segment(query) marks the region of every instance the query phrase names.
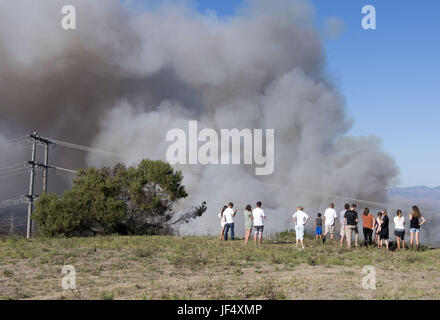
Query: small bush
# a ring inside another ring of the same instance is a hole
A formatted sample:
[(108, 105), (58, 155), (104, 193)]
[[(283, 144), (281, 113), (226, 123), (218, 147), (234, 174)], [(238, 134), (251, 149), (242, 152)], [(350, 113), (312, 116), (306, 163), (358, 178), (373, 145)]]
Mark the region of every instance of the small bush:
[(104, 290), (100, 294), (100, 299), (103, 300), (114, 300), (114, 294), (113, 292), (109, 292)]

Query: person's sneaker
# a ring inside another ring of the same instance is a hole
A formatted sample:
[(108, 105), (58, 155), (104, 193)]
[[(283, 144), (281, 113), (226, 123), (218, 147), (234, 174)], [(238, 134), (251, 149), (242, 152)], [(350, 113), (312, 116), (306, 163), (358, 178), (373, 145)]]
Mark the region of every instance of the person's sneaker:
[(302, 250), (306, 249), (304, 248), (306, 247), (302, 246)]

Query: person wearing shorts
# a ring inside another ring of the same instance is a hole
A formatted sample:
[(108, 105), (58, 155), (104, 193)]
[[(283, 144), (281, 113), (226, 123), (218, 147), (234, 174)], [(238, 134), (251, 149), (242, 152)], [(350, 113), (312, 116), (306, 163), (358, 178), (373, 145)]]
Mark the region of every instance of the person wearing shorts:
[(398, 250), (402, 249), (401, 248), (405, 249), (405, 219), (402, 214), (402, 210), (397, 210), (397, 216), (393, 218), (395, 228), (394, 229), (394, 234), (396, 237), (396, 241)]
[(315, 220), (315, 229), (316, 239), (317, 241), (320, 237), (322, 240), (322, 222), (321, 213), (319, 213), (318, 212), (317, 217)]
[(349, 204), (345, 204), (344, 207), (344, 211), (343, 209), (340, 213), (340, 223), (341, 227), (340, 234), (340, 245), (342, 248), (343, 244), (344, 238), (346, 235), (346, 223), (344, 220), (345, 214), (348, 209), (349, 211), (350, 206)]
[(258, 244), (262, 245), (262, 238), (264, 227), (264, 221), (266, 217), (262, 208), (262, 204), (259, 200), (256, 205), (256, 209), (255, 207), (252, 212), (254, 228), (255, 233), (254, 234), (254, 239), (256, 246), (257, 244), (257, 236), (258, 238)]
[(296, 242), (296, 246), (297, 248), (300, 241), (301, 243), (303, 251), (304, 249), (304, 227), (307, 222), (308, 222), (309, 218), (309, 216), (302, 210), (304, 210), (302, 206), (298, 206), (296, 211), (293, 215), (293, 220), (295, 224)]
[(417, 249), (418, 251), (420, 248), (419, 238), (420, 236), (420, 228), (425, 222), (426, 224), (426, 219), (422, 216), (418, 207), (417, 206), (413, 206), (411, 212), (409, 216), (410, 222), (410, 248), (412, 249), (413, 248), (414, 238), (416, 243)]
[(335, 227), (335, 222), (337, 218), (337, 213), (334, 209), (334, 204), (330, 202), (329, 208), (326, 209), (324, 213), (325, 230), (323, 240), (324, 243), (326, 239), (328, 234), (330, 233), (330, 239), (332, 240), (334, 239)]

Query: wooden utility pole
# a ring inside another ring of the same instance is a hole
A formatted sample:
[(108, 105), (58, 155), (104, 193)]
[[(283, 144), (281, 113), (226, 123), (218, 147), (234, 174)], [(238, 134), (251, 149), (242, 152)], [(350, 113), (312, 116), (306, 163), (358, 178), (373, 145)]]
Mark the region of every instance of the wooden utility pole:
[[(31, 218), (33, 210), (33, 206), (34, 200), (39, 196), (34, 194), (34, 188), (35, 168), (43, 168), (43, 193), (47, 192), (48, 180), (48, 169), (53, 167), (48, 165), (49, 157), (49, 149), (50, 145), (55, 146), (55, 143), (48, 139), (40, 136), (35, 132), (27, 137), (33, 142), (31, 161), (28, 161), (28, 163), (31, 167), (29, 193), (27, 196), (28, 200), (27, 232), (26, 238), (30, 239), (32, 235), (33, 224)], [(40, 163), (36, 161), (36, 151), (37, 143), (44, 145), (44, 163)]]
[[(28, 204), (27, 225), (27, 230), (26, 237), (28, 240), (31, 236), (31, 231), (32, 233), (31, 226), (31, 216), (33, 211), (34, 193), (34, 185), (35, 169), (36, 147), (36, 140), (33, 140), (32, 145), (31, 166), (30, 175), (29, 194), (27, 195), (28, 199)], [(35, 131), (33, 135), (36, 135)]]

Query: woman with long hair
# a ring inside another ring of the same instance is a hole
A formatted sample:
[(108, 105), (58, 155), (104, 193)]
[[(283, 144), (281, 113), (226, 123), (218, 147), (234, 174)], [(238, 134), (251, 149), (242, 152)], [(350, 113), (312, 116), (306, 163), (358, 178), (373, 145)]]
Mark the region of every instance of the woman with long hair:
[(426, 219), (422, 216), (418, 207), (417, 206), (413, 206), (411, 212), (409, 216), (410, 222), (410, 245), (411, 249), (413, 248), (414, 238), (416, 243), (417, 249), (418, 251), (420, 248), (419, 238), (420, 236), (420, 228), (426, 221)]
[(382, 213), (382, 221), (380, 225), (378, 230), (379, 232), (379, 249), (382, 249), (383, 243), (385, 241), (386, 249), (389, 250), (389, 219), (387, 214), (387, 210), (383, 210)]
[(253, 217), (251, 205), (248, 204), (244, 212), (245, 222), (245, 245), (248, 245), (248, 243), (251, 233), (253, 225)]
[(223, 214), (227, 207), (228, 206), (224, 206), (218, 216), (221, 220), (221, 225), (220, 240), (224, 240), (224, 233), (226, 222), (226, 220)]
[(402, 215), (402, 211), (401, 210), (397, 210), (397, 215), (394, 219), (395, 230), (394, 233), (396, 237), (397, 247), (399, 251), (402, 243), (402, 248), (405, 249), (405, 238), (404, 240), (405, 234), (405, 219)]
[(364, 243), (365, 247), (368, 247), (368, 245), (372, 245), (372, 237), (374, 229), (375, 221), (374, 215), (370, 214), (369, 208), (365, 208), (363, 213), (362, 215), (363, 225)]
[(379, 245), (379, 228), (382, 222), (382, 212), (379, 211), (377, 214), (377, 218), (375, 220), (375, 234), (374, 241), (376, 245)]

